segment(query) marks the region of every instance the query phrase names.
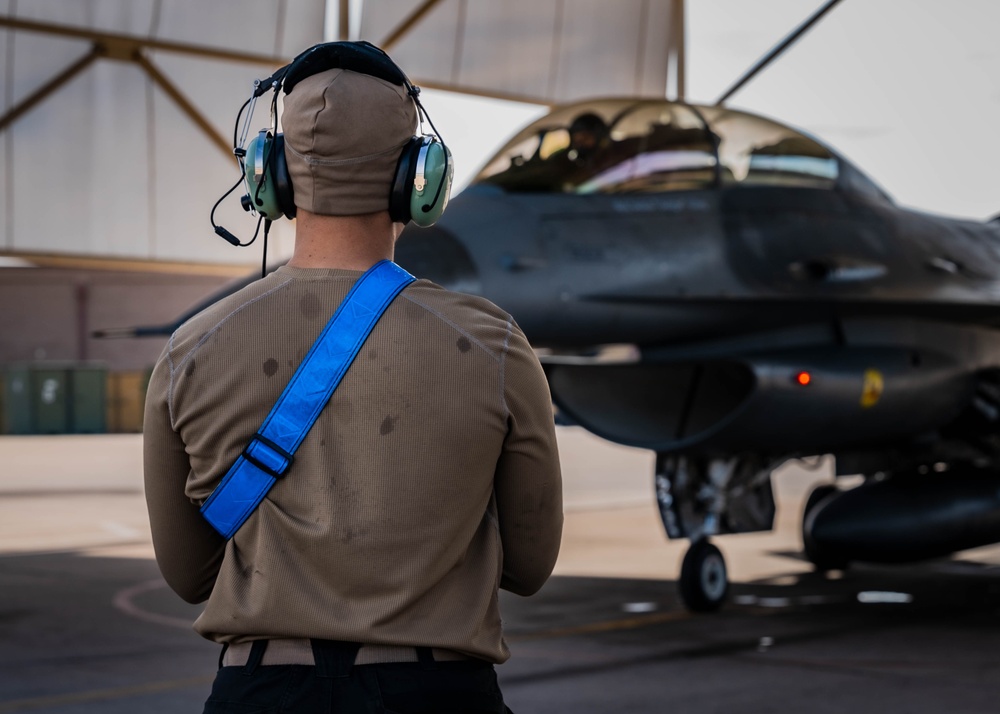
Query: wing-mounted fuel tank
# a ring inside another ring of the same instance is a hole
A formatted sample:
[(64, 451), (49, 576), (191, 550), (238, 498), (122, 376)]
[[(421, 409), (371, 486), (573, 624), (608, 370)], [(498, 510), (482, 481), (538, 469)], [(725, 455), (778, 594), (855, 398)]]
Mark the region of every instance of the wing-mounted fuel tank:
[(1000, 542), (1000, 484), (996, 472), (962, 467), (939, 472), (900, 474), (883, 481), (872, 481), (851, 490), (831, 495), (808, 513), (802, 528), (807, 552), (815, 561), (847, 563), (857, 561), (894, 563), (909, 562), (947, 555), (961, 550)]
[(545, 367), (555, 403), (566, 418), (609, 440), (664, 452), (715, 454), (756, 453), (825, 453), (930, 431), (951, 423), (972, 398), (975, 377), (948, 354), (925, 350), (916, 355), (912, 350), (888, 347), (822, 347), (758, 353), (728, 359), (678, 362), (640, 362), (629, 364), (584, 364), (547, 357)]

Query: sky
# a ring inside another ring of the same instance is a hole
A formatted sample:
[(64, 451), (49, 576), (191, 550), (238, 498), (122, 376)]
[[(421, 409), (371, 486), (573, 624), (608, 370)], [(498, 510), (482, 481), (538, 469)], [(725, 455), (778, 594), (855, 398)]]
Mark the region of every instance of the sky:
[[(758, 113), (799, 128), (842, 153), (879, 184), (902, 205), (940, 214), (983, 220), (1000, 213), (1000, 81), (1000, 48), (995, 35), (1000, 22), (1000, 3), (995, 0), (843, 0), (818, 25), (727, 103), (732, 107)], [(747, 68), (824, 3), (815, 0), (687, 0), (687, 100), (710, 105)], [(456, 186), (463, 187), (494, 152), (523, 125), (544, 114), (546, 108), (425, 90), (425, 104), (456, 158)]]

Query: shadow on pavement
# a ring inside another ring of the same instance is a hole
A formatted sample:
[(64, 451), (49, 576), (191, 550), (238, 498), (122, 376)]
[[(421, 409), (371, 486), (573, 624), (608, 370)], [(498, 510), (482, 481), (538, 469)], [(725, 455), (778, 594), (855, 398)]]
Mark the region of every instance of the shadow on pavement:
[[(816, 574), (778, 576), (761, 582), (733, 584), (729, 605), (714, 615), (690, 615), (681, 609), (673, 581), (554, 577), (537, 596), (527, 599), (503, 593), (502, 606), (513, 658), (497, 670), (514, 712), (797, 712), (886, 712), (995, 711), (1000, 695), (1000, 660), (996, 655), (1000, 632), (1000, 569), (970, 562), (942, 561), (898, 568), (859, 566), (832, 578)], [(153, 561), (147, 559), (94, 557), (73, 553), (0, 556), (0, 713), (25, 711), (69, 713), (199, 712), (215, 671), (218, 648), (189, 629), (200, 608), (183, 603), (163, 583)]]

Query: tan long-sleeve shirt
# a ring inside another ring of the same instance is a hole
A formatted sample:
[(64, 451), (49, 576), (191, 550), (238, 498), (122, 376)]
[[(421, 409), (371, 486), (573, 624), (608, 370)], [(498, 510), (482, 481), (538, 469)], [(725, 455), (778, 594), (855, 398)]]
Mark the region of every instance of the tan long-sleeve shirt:
[(262, 423), (313, 342), (361, 273), (343, 270), (285, 268), (220, 301), (177, 329), (153, 371), (147, 396), (144, 433), (145, 486), (156, 557), (167, 583), (186, 600), (208, 602), (194, 629), (217, 642), (306, 637), (452, 649), (498, 663), (509, 657), (498, 612), (498, 586), (526, 596), (538, 590), (549, 576), (558, 551), (562, 522), (561, 482), (549, 394), (544, 375), (522, 332), (508, 315), (486, 300), (447, 291), (424, 280), (409, 285), (388, 308), (297, 452), (294, 464), (232, 539), (224, 542), (198, 511)]

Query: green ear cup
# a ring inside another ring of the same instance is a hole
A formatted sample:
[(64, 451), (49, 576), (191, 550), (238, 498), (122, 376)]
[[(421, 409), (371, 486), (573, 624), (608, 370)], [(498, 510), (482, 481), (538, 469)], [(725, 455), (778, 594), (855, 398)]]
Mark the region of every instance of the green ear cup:
[(423, 147), (417, 163), (413, 188), (410, 199), (410, 211), (412, 220), (417, 226), (426, 227), (436, 222), (446, 208), (449, 199), (454, 170), (454, 166), (450, 152), (445, 145), (436, 140)]
[[(266, 219), (275, 220), (282, 216), (274, 180), (269, 169), (270, 157), (270, 152), (275, 150), (274, 140), (268, 132), (262, 132), (248, 144), (246, 151), (245, 164), (247, 184), (251, 201), (255, 210)], [(258, 161), (263, 173), (258, 178), (257, 174)]]

